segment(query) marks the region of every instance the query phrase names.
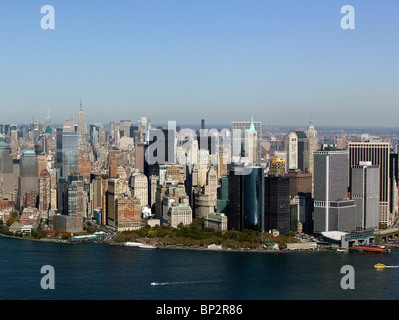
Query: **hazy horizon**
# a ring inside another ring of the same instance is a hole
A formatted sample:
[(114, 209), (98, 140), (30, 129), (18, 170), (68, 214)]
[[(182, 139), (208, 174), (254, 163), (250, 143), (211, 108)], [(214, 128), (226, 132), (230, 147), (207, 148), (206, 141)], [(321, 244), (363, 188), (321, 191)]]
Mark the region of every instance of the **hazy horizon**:
[[(169, 120), (195, 124), (201, 121), (229, 123), (253, 117), (265, 126), (281, 123), (287, 126), (307, 126), (310, 120), (317, 126), (395, 127), (399, 116), (399, 89), (399, 42), (399, 2), (392, 0), (382, 2), (367, 0), (352, 0), (349, 4), (355, 8), (355, 30), (341, 29), (341, 7), (349, 3), (339, 0), (331, 2), (313, 0), (295, 1), (225, 0), (215, 1), (207, 0), (184, 2), (177, 0), (156, 0), (149, 2), (132, 0), (108, 1), (72, 1), (3, 0), (0, 4), (0, 37), (3, 47), (0, 60), (1, 80), (0, 106), (2, 111), (1, 123), (29, 123), (34, 118), (43, 122), (49, 110), (54, 123), (60, 123), (65, 119), (76, 119), (82, 98), (87, 123), (106, 123), (130, 118), (133, 122), (143, 116), (149, 116), (152, 123), (165, 123)], [(47, 3), (55, 8), (55, 30), (43, 30), (40, 25), (43, 14), (39, 11)]]

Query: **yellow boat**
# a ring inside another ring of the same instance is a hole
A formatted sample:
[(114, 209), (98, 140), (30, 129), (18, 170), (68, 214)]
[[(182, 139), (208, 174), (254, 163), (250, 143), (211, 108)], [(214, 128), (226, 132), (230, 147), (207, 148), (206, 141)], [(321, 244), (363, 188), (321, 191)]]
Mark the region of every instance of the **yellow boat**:
[(378, 263), (373, 266), (377, 269), (381, 269), (386, 267), (384, 264)]

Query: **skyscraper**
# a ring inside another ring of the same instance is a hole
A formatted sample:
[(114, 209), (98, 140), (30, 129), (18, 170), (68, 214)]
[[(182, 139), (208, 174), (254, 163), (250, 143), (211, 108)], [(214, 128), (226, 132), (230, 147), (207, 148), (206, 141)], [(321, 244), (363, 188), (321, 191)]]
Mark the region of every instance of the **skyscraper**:
[(264, 167), (253, 165), (243, 165), (245, 164), (236, 162), (229, 165), (229, 174), (224, 179), (224, 201), (218, 204), (224, 206), (223, 210), (226, 214), (228, 218), (228, 229), (241, 231), (245, 229), (250, 229), (260, 231), (264, 231), (264, 215), (265, 211), (264, 200)]
[(80, 103), (80, 108), (78, 112), (78, 125), (77, 130), (79, 138), (79, 147), (83, 147), (82, 146), (85, 141), (86, 137), (87, 129), (85, 121), (85, 116), (82, 105), (82, 100)]
[(348, 191), (347, 187), (348, 183), (348, 151), (318, 151), (314, 153), (314, 231), (317, 233), (328, 231), (337, 231), (348, 232), (356, 230), (355, 217), (355, 207), (354, 200), (348, 199)]
[(358, 165), (351, 166), (351, 184), (352, 188), (351, 197), (355, 201), (356, 207), (356, 226), (360, 229), (376, 229), (379, 225), (379, 182), (380, 174), (379, 166), (372, 165), (371, 162), (366, 162), (360, 161)]
[(56, 143), (57, 147), (56, 161), (56, 165), (59, 178), (63, 178), (67, 179), (70, 174), (78, 172), (78, 135), (76, 131), (71, 130), (70, 125), (64, 126), (62, 130), (58, 129), (57, 132), (57, 139)]
[(17, 203), (20, 209), (22, 209), (24, 201), (26, 194), (31, 193), (33, 196), (32, 192), (38, 194), (38, 166), (36, 152), (29, 150), (23, 152), (19, 162), (20, 166), (20, 173), (18, 182), (18, 186)]
[[(348, 167), (349, 175), (351, 175), (350, 168), (354, 165), (359, 165), (359, 162), (364, 161), (370, 161), (372, 165), (377, 165), (380, 169), (380, 193), (379, 220), (381, 224), (388, 225), (390, 224), (392, 217), (390, 214), (390, 186), (389, 182), (390, 166), (390, 149), (389, 142), (373, 142), (364, 141), (360, 142), (349, 142), (348, 146), (349, 148), (349, 165)], [(352, 192), (351, 179), (349, 181), (349, 191)]]
[(264, 215), (265, 211), (264, 198), (264, 168), (261, 166), (252, 166), (249, 174), (244, 175), (244, 229), (250, 229), (262, 232), (265, 230), (264, 225)]
[(157, 175), (159, 174), (159, 166), (165, 164), (171, 164), (175, 163), (176, 147), (176, 133), (175, 129), (170, 128), (168, 129), (149, 129), (149, 141), (148, 145), (144, 145), (144, 174), (148, 177), (154, 174)]
[(278, 175), (273, 176), (268, 176), (264, 177), (264, 225), (265, 231), (276, 229), (282, 234), (288, 235), (291, 230), (290, 211), (290, 182), (289, 178)]
[(398, 163), (399, 157), (398, 153), (390, 153), (390, 167), (389, 165), (390, 171), (389, 178), (390, 184), (389, 191), (390, 189), (389, 198), (390, 198), (389, 202), (390, 206), (389, 211), (395, 217), (398, 213), (398, 194), (399, 172), (399, 165)]
[(254, 147), (252, 142), (248, 139), (253, 138), (253, 134), (256, 133), (257, 145), (256, 147), (257, 153), (256, 161), (251, 161), (255, 163), (260, 163), (262, 146), (261, 147), (262, 135), (262, 125), (260, 121), (253, 121), (253, 116), (250, 121), (232, 121), (232, 128), (233, 131), (232, 136), (232, 155), (235, 156), (244, 157), (245, 155), (249, 155), (251, 146)]
[(14, 181), (13, 159), (10, 146), (6, 142), (5, 135), (0, 134), (0, 180), (2, 180), (2, 188), (0, 196), (4, 199), (15, 200), (13, 199), (15, 194)]
[(287, 160), (286, 165), (286, 171), (299, 169), (298, 168), (298, 139), (296, 131), (292, 131), (288, 133), (286, 140), (286, 145), (285, 143), (287, 156), (286, 157)]
[(309, 140), (309, 172), (313, 172), (314, 164), (314, 157), (313, 153), (318, 150), (318, 134), (314, 127), (313, 123), (311, 121), (308, 126), (308, 128), (306, 132), (306, 135)]
[(229, 168), (228, 182), (229, 198), (228, 205), (226, 210), (226, 214), (228, 218), (228, 230), (236, 230), (241, 231), (244, 227), (244, 169), (242, 168), (243, 164), (236, 163), (232, 163)]
[(137, 171), (133, 173), (132, 174), (130, 178), (130, 184), (131, 192), (132, 196), (139, 198), (141, 207), (149, 206), (148, 205), (148, 181), (147, 177), (143, 174)]
[(45, 219), (48, 217), (48, 211), (50, 207), (51, 201), (51, 178), (50, 174), (47, 169), (43, 169), (39, 175), (39, 205), (38, 207), (41, 217)]

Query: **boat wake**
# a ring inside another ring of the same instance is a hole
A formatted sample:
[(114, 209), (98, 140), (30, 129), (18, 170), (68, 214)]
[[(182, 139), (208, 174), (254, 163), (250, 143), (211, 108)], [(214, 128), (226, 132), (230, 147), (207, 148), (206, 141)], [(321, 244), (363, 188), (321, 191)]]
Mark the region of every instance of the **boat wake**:
[(151, 286), (158, 286), (175, 285), (184, 285), (203, 284), (208, 284), (224, 282), (221, 280), (204, 280), (202, 281), (191, 281), (173, 282), (150, 282)]

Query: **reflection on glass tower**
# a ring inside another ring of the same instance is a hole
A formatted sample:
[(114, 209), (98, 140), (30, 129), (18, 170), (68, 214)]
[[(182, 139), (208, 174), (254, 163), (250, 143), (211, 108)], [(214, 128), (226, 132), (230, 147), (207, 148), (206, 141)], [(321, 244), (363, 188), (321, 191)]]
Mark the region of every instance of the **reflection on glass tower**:
[(58, 130), (57, 133), (57, 158), (56, 156), (58, 178), (63, 178), (67, 179), (70, 174), (78, 172), (78, 136), (77, 132), (73, 131)]
[(256, 230), (262, 232), (264, 231), (263, 219), (264, 215), (264, 179), (263, 175), (264, 169), (260, 166), (252, 166), (250, 173), (244, 176), (244, 229), (249, 229)]

